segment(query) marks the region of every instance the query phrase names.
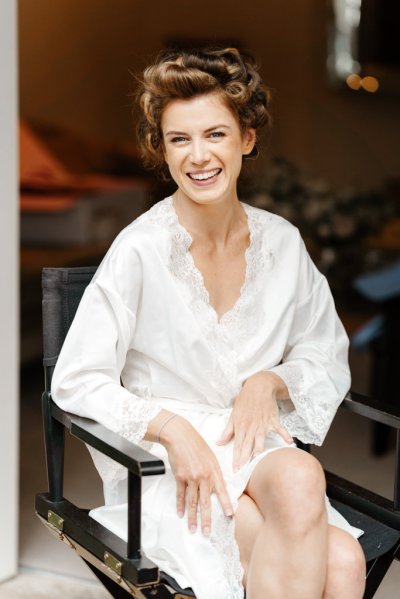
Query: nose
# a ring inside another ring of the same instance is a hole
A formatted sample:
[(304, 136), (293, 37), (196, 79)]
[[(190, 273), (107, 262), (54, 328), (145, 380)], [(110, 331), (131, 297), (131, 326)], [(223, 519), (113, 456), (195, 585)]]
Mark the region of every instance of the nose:
[(201, 139), (193, 139), (191, 144), (190, 153), (190, 159), (192, 163), (198, 165), (203, 164), (209, 161), (210, 157), (209, 149), (208, 149), (206, 141)]

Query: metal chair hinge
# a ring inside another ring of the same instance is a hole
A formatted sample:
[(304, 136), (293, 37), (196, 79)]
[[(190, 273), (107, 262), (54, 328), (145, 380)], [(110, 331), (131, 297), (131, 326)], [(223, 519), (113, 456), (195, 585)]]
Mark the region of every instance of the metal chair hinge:
[(50, 526), (51, 526), (61, 533), (63, 532), (64, 519), (59, 516), (54, 512), (52, 510), (48, 510), (48, 515), (47, 520)]
[(109, 568), (115, 573), (119, 576), (122, 576), (122, 564), (119, 560), (109, 553), (110, 552), (105, 551), (104, 554), (104, 558), (103, 560), (105, 565)]

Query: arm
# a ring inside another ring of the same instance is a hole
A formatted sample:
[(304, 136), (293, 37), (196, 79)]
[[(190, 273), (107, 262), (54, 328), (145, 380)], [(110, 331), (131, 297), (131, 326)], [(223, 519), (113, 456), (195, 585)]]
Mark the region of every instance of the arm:
[(348, 339), (342, 324), (337, 315), (331, 293), (325, 277), (320, 274), (312, 262), (302, 242), (300, 246), (298, 289), (295, 309), (284, 353), (280, 364), (269, 370), (278, 375), (286, 385), (290, 396), (290, 401), (279, 401), (281, 423), (291, 434), (305, 443), (322, 444), (338, 407), (343, 399), (350, 386), (350, 373), (348, 363)]
[[(132, 442), (139, 443), (142, 439), (148, 423), (161, 409), (149, 398), (138, 397), (122, 387), (120, 380), (120, 376), (135, 328), (137, 310), (140, 309), (141, 265), (135, 253), (118, 247), (111, 250), (100, 267), (92, 284), (87, 288), (65, 342), (56, 366), (52, 382), (52, 398), (62, 409), (75, 414), (93, 419)], [(109, 483), (120, 480), (126, 476), (126, 471), (111, 460), (101, 456), (96, 452), (91, 452), (104, 482)]]
[(263, 372), (259, 372), (248, 378), (236, 399), (231, 419), (219, 442), (225, 443), (234, 438), (234, 465), (239, 468), (253, 455), (263, 450), (265, 437), (269, 431), (276, 431), (289, 443), (293, 441), (292, 436), (297, 436), (302, 442), (321, 444), (327, 432), (336, 411), (350, 385), (350, 376), (347, 362), (348, 340), (341, 323), (337, 316), (331, 294), (325, 278), (318, 271), (312, 262), (299, 236), (296, 250), (290, 254), (291, 262), (285, 264), (287, 276), (293, 278), (293, 295), (289, 326), (281, 363)]

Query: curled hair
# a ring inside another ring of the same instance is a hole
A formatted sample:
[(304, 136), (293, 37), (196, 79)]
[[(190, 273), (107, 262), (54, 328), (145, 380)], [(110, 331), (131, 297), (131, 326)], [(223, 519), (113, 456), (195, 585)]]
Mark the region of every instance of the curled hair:
[[(225, 49), (204, 49), (196, 51), (166, 51), (160, 54), (155, 63), (145, 68), (138, 92), (141, 112), (137, 127), (137, 137), (142, 158), (146, 166), (157, 169), (164, 173), (166, 165), (164, 159), (161, 120), (163, 111), (169, 102), (176, 99), (187, 99), (209, 93), (220, 93), (236, 116), (242, 132), (250, 128), (258, 129), (271, 122), (268, 106), (271, 92), (264, 86), (253, 59), (240, 53), (235, 47)], [(257, 143), (249, 157), (258, 155)]]

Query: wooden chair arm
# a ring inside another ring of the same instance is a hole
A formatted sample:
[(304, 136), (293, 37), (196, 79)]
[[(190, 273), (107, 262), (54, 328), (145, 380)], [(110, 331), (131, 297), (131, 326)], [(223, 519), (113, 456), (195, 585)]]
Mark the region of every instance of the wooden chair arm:
[(378, 401), (369, 397), (350, 391), (343, 400), (340, 407), (349, 411), (366, 417), (376, 422), (382, 423), (398, 430), (400, 430), (400, 407), (394, 405), (386, 402)]
[(117, 433), (111, 431), (102, 425), (92, 420), (71, 414), (64, 411), (52, 401), (51, 408), (52, 417), (65, 426), (72, 435), (109, 457), (128, 469), (129, 471), (138, 476), (143, 476), (165, 474), (165, 469), (164, 462), (147, 451), (127, 440)]

